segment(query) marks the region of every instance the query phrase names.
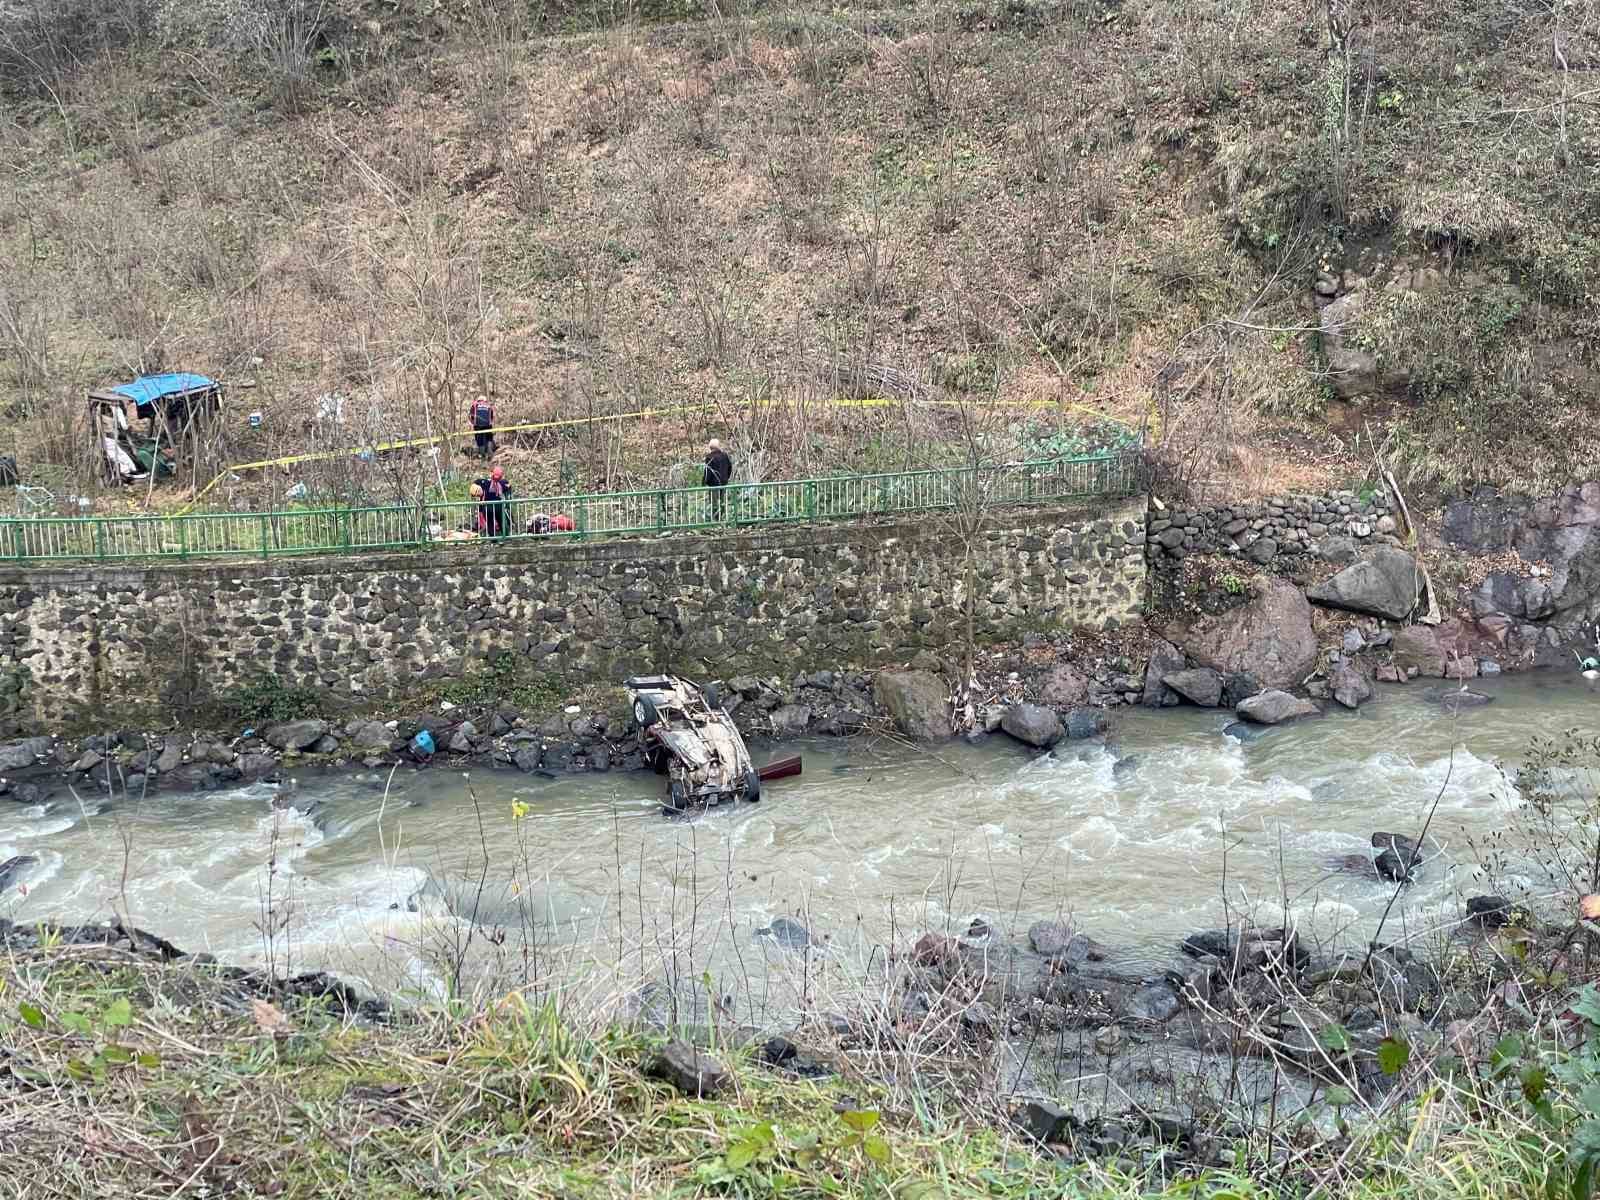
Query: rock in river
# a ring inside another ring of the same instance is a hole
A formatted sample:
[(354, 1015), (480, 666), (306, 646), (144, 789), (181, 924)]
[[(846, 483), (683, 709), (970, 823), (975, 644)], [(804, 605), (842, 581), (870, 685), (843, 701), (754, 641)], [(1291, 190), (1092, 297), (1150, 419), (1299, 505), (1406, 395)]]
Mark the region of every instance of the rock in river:
[(1320, 711), (1314, 703), (1278, 690), (1270, 690), (1240, 702), (1236, 709), (1237, 714), (1247, 720), (1260, 724), (1275, 725), (1301, 718), (1319, 715)]
[(882, 671), (874, 679), (874, 691), (879, 704), (889, 713), (900, 732), (918, 741), (937, 741), (949, 739), (953, 735), (949, 707), (949, 689), (939, 676), (926, 670)]
[(1001, 727), (1007, 734), (1028, 745), (1042, 749), (1049, 748), (1063, 737), (1063, 727), (1055, 712), (1040, 705), (1024, 703), (1009, 707), (1002, 718)]
[(1395, 620), (1403, 620), (1416, 608), (1422, 588), (1422, 576), (1413, 557), (1404, 551), (1390, 547), (1381, 547), (1365, 558), (1345, 568), (1307, 593), (1310, 600), (1320, 605)]
[(350, 735), (352, 743), (357, 749), (378, 750), (387, 750), (394, 739), (394, 734), (383, 724), (376, 721), (366, 721), (359, 724)]
[(1169, 983), (1164, 980), (1147, 983), (1142, 986), (1128, 999), (1123, 1015), (1136, 1020), (1162, 1022), (1169, 1020), (1181, 1010), (1181, 1003)]
[(1080, 707), (1068, 712), (1064, 727), (1066, 738), (1074, 740), (1081, 740), (1097, 736), (1106, 732), (1110, 726), (1110, 720), (1105, 711), (1098, 708)]
[(1028, 939), (1034, 951), (1045, 957), (1072, 965), (1088, 960), (1091, 946), (1090, 940), (1086, 935), (1074, 933), (1063, 921), (1039, 921), (1032, 925), (1028, 932)]
[(1156, 639), (1153, 644), (1151, 655), (1146, 672), (1142, 700), (1144, 706), (1153, 707), (1176, 705), (1179, 701), (1178, 695), (1166, 687), (1164, 681), (1166, 674), (1182, 671), (1186, 665), (1185, 657), (1176, 647), (1160, 639)]
[(268, 744), (279, 750), (306, 750), (315, 745), (329, 730), (328, 723), (319, 719), (304, 719), (279, 724), (269, 727), (262, 736)]
[(27, 870), (38, 863), (37, 857), (30, 855), (19, 855), (0, 862), (0, 895), (15, 883), (18, 883)]
[(1330, 673), (1328, 682), (1334, 699), (1344, 707), (1352, 709), (1371, 699), (1374, 693), (1373, 685), (1362, 671), (1353, 664), (1347, 661), (1341, 663)]
[(1436, 687), (1423, 694), (1425, 700), (1438, 704), (1448, 712), (1454, 713), (1466, 708), (1479, 707), (1491, 703), (1494, 698), (1489, 695), (1463, 688)]
[(1198, 706), (1205, 707), (1216, 707), (1220, 701), (1223, 689), (1222, 678), (1216, 670), (1201, 667), (1167, 674), (1164, 681), (1167, 686)]
[(811, 945), (813, 940), (809, 930), (799, 922), (787, 917), (778, 917), (768, 926), (755, 931), (758, 936), (769, 936), (780, 946), (786, 949), (803, 949)]

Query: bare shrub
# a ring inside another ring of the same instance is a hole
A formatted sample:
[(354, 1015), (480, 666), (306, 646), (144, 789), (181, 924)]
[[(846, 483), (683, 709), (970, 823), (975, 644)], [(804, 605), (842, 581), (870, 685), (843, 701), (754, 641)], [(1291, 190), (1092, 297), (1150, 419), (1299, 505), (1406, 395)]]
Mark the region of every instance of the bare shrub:
[(535, 218), (542, 216), (550, 209), (553, 201), (553, 156), (550, 138), (545, 132), (540, 131), (521, 139), (501, 157), (502, 174), (511, 208), (524, 217)]
[(1093, 375), (1107, 365), (1111, 353), (1130, 327), (1129, 283), (1123, 246), (1110, 240), (1090, 236), (1074, 246), (1074, 254), (1064, 255), (1053, 276), (1058, 282), (1045, 299), (1022, 314), (1036, 347), (1049, 358), (1061, 376)]
[(766, 161), (766, 171), (785, 236), (788, 240), (820, 245), (832, 241), (832, 233), (823, 217), (821, 207), (828, 197), (835, 175), (834, 147), (830, 139), (822, 135), (795, 135), (789, 137), (775, 136), (769, 139)]
[(597, 248), (579, 247), (575, 244), (567, 248), (566, 255), (571, 267), (567, 280), (567, 295), (565, 300), (566, 322), (561, 335), (588, 343), (599, 342), (604, 336), (609, 325), (611, 295), (620, 275), (612, 256)]
[(384, 175), (406, 196), (417, 197), (429, 190), (437, 181), (438, 177), (433, 140), (426, 126), (422, 122), (408, 121), (403, 123), (384, 146), (380, 166)]
[(327, 0), (263, 0), (252, 29), (252, 45), (257, 68), (270, 90), (274, 104), (287, 113), (301, 113), (312, 106), (317, 90), (314, 76), (315, 56), (319, 42), (324, 38), (328, 12)]
[(831, 17), (799, 12), (786, 25), (780, 39), (783, 44), (797, 50), (796, 73), (814, 92), (830, 93), (852, 68), (870, 60), (872, 51), (865, 37), (857, 31)]
[(474, 128), (479, 134), (492, 137), (503, 136), (513, 123), (521, 95), (520, 63), (527, 34), (527, 10), (525, 5), (508, 0), (479, 0), (470, 17), (474, 54), (467, 74)]
[(960, 62), (954, 36), (950, 30), (942, 26), (907, 39), (896, 48), (895, 57), (907, 83), (910, 97), (917, 109), (930, 119), (944, 119), (954, 113), (957, 106)]
[(716, 150), (723, 142), (715, 88), (705, 71), (701, 69), (687, 79), (670, 84), (666, 89), (668, 97), (674, 101), (667, 114), (673, 140), (684, 147), (701, 151)]
[(849, 296), (864, 305), (874, 309), (882, 305), (890, 298), (897, 253), (884, 207), (880, 198), (872, 197), (868, 202), (863, 228), (844, 246), (845, 285)]
[(1195, 111), (1200, 112), (1227, 98), (1242, 69), (1238, 50), (1242, 25), (1251, 16), (1248, 7), (1229, 3), (1225, 0), (1170, 0), (1158, 17), (1170, 54), (1175, 61), (1173, 73), (1178, 81), (1185, 99)]
[(592, 141), (602, 141), (610, 137), (625, 135), (637, 127), (645, 112), (647, 101), (647, 87), (643, 57), (634, 42), (625, 33), (620, 33), (608, 43), (600, 65), (587, 83), (578, 115), (578, 125)]
[(690, 211), (686, 173), (681, 159), (654, 147), (637, 144), (630, 149), (628, 157), (632, 180), (640, 195), (638, 210), (642, 216), (660, 260), (670, 269), (677, 269), (685, 247)]
[(966, 201), (966, 192), (962, 184), (962, 174), (953, 138), (947, 137), (941, 140), (940, 151), (930, 179), (930, 225), (933, 232), (941, 235), (953, 232), (959, 224)]
[(32, 412), (49, 390), (50, 383), (50, 333), (47, 315), (39, 304), (20, 292), (0, 288), (0, 361), (10, 360), (12, 384), (23, 412)]
[(149, 0), (17, 0), (0, 5), (0, 94), (15, 97), (53, 97), (59, 102), (62, 85), (101, 53), (143, 41), (151, 32), (155, 5)]
[(735, 350), (738, 337), (737, 320), (741, 280), (736, 272), (715, 272), (706, 267), (689, 271), (687, 286), (695, 314), (701, 349), (697, 366), (714, 366), (725, 362)]

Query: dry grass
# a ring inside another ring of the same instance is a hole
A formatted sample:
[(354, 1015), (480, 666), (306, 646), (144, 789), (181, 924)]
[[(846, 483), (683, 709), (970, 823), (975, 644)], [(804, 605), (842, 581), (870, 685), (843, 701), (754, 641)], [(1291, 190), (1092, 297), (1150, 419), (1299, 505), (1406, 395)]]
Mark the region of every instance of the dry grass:
[[(1201, 454), (1223, 470), (1231, 456), (1276, 456), (1256, 425), (1263, 410), (1314, 431), (1322, 420), (1309, 264), (1344, 250), (1318, 191), (1325, 32), (1312, 14), (1275, 6), (1141, 0), (1110, 19), (1090, 5), (1023, 5), (957, 14), (942, 5), (898, 5), (871, 19), (792, 7), (766, 16), (546, 36), (503, 6), (477, 6), (418, 56), (408, 15), (340, 6), (325, 54), (284, 86), (205, 54), (174, 76), (146, 40), (106, 47), (91, 71), (65, 73), (6, 124), (0, 152), (16, 184), (3, 201), (8, 283), (0, 308), (0, 373), (31, 412), (8, 426), (29, 475), (81, 479), (89, 458), (69, 435), (83, 387), (140, 370), (181, 366), (258, 386), (236, 395), (225, 444), (183, 482), (237, 460), (359, 440), (352, 430), (310, 431), (303, 420), (318, 395), (335, 390), (397, 430), (456, 427), (473, 393), (489, 389), (509, 422), (705, 402), (705, 416), (618, 432), (536, 438), (507, 458), (527, 490), (655, 484), (711, 434), (762, 425), (757, 453), (776, 475), (866, 467), (900, 421), (864, 430), (824, 406), (866, 364), (931, 379), (937, 358), (978, 347), (1007, 362), (999, 393), (1143, 422), (1163, 401), (1163, 368), (1212, 369), (1192, 355), (1196, 330), (1225, 329), (1230, 351), (1228, 443)], [(1451, 32), (1473, 26), (1464, 0), (1454, 17), (1404, 8), (1374, 17), (1381, 96), (1365, 110), (1363, 174), (1345, 189), (1360, 211), (1405, 214), (1394, 235), (1433, 255), (1452, 212), (1496, 212), (1494, 227), (1450, 225), (1448, 250), (1532, 263), (1553, 284), (1588, 277), (1582, 243), (1527, 217), (1574, 193), (1567, 175), (1507, 174), (1488, 208), (1471, 200), (1485, 161), (1533, 160), (1556, 134), (1543, 103), (1560, 90), (1532, 48), (1484, 58), (1469, 86), (1441, 67), (1490, 51)], [(1530, 105), (1509, 151), (1492, 110), (1504, 93)], [(769, 398), (809, 411), (803, 426), (749, 414)], [(289, 481), (243, 481), (232, 501), (261, 500)], [(1564, 110), (1569, 141), (1582, 146), (1592, 109)], [(1439, 137), (1432, 103), (1442, 96), (1453, 135)], [(1533, 46), (1538, 16), (1509, 19)], [(249, 435), (242, 415), (266, 412), (265, 432)]]
[[(659, 1040), (616, 1027), (588, 1026), (510, 993), (469, 1018), (416, 1014), (375, 1026), (335, 1012), (322, 1003), (265, 999), (218, 967), (156, 964), (125, 951), (59, 949), (9, 956), (0, 966), (5, 1041), (0, 1083), (0, 1196), (166, 1198), (178, 1194), (307, 1197), (764, 1195), (776, 1188), (798, 1197), (967, 1194), (1038, 1195), (1076, 1179), (1087, 1195), (1132, 1196), (1138, 1184), (1091, 1168), (1071, 1173), (992, 1129), (965, 1127), (956, 1113), (894, 1110), (882, 1089), (859, 1077), (810, 1082), (760, 1067), (747, 1048), (711, 1046), (733, 1069), (731, 1086), (715, 1099), (683, 1098), (642, 1070)], [(727, 1157), (761, 1127), (770, 1140), (750, 1162)], [(875, 1124), (870, 1146), (839, 1113), (868, 1112)]]

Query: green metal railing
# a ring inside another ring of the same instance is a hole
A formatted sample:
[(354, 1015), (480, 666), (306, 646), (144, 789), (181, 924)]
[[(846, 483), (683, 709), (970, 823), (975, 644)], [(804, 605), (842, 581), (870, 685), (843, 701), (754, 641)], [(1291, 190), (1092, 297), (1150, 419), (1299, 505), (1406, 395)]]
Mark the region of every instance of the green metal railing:
[[(1130, 495), (1141, 488), (1140, 458), (1135, 451), (971, 469), (961, 468), (731, 485), (723, 489), (693, 488), (513, 499), (504, 503), (502, 514), (507, 537), (524, 537), (534, 514), (570, 516), (573, 530), (536, 536), (571, 539), (879, 516), (938, 510), (980, 511), (997, 506), (1038, 504), (1089, 497)], [(254, 557), (407, 548), (440, 543), (446, 531), (474, 527), (479, 505), (468, 501), (400, 506), (118, 518), (0, 518), (0, 562)]]

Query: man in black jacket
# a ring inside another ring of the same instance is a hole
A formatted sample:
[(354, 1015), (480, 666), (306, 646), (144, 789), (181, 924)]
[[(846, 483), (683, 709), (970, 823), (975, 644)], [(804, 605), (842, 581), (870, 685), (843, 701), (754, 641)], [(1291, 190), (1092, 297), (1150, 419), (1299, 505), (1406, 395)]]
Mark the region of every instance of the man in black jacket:
[(708, 453), (705, 459), (704, 484), (709, 488), (713, 489), (711, 498), (713, 519), (719, 521), (724, 519), (724, 498), (722, 489), (731, 481), (733, 466), (731, 459), (722, 449), (717, 439), (711, 439), (708, 444)]

